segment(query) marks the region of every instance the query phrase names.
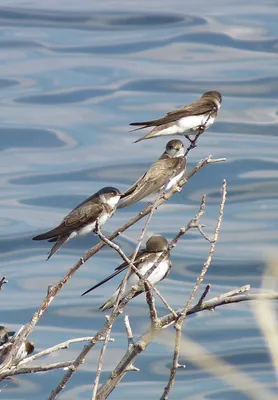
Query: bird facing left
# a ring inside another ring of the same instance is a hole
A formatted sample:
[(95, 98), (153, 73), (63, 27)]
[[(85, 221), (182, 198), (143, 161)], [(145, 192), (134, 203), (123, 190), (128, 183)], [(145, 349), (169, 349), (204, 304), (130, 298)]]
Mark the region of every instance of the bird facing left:
[(116, 210), (121, 194), (119, 190), (113, 187), (105, 187), (85, 200), (73, 209), (69, 214), (65, 216), (61, 223), (56, 227), (51, 230), (34, 237), (33, 240), (47, 240), (50, 242), (55, 242), (47, 258), (48, 259), (57, 252), (58, 249), (65, 243), (77, 236), (81, 235), (85, 235), (95, 230), (97, 220), (100, 228), (106, 221), (112, 217)]

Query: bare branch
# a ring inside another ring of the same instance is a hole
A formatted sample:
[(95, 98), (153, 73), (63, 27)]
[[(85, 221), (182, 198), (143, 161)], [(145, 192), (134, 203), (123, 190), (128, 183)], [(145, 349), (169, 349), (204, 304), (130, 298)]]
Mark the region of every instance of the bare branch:
[[(105, 350), (106, 352), (107, 345), (111, 331), (112, 327), (111, 325), (110, 329), (108, 329), (106, 333), (104, 342), (102, 346), (99, 358), (96, 375), (94, 383), (93, 388), (92, 400), (95, 400), (99, 383), (101, 373), (104, 360)], [(109, 316), (106, 316), (107, 321), (109, 321)]]
[(151, 287), (148, 281), (145, 281), (144, 284), (146, 295), (146, 300), (149, 307), (150, 315), (150, 316), (152, 323), (156, 324), (158, 319), (158, 316), (155, 304), (155, 300), (154, 297), (151, 292)]
[[(160, 318), (160, 326), (156, 326), (154, 330), (152, 325), (148, 329), (134, 344), (134, 346), (126, 352), (122, 359), (105, 383), (99, 388), (97, 395), (96, 400), (101, 400), (108, 397), (109, 395), (120, 382), (125, 375), (129, 365), (132, 365), (138, 355), (145, 351), (148, 346), (152, 341), (156, 337), (162, 332), (162, 330), (176, 321), (175, 317), (171, 313), (166, 316)], [(233, 294), (237, 292), (241, 293), (247, 290), (248, 285), (246, 285), (241, 288), (225, 293), (210, 300), (203, 302), (201, 306), (197, 304), (188, 309), (187, 316), (206, 310), (213, 310), (218, 307), (245, 301), (278, 300), (278, 293), (264, 294)], [(183, 308), (177, 311), (179, 317), (183, 310)]]
[(18, 366), (8, 370), (4, 370), (1, 374), (1, 380), (11, 376), (16, 375), (34, 373), (43, 372), (64, 368), (70, 368), (73, 364), (73, 360), (69, 361), (57, 363), (34, 366), (26, 367), (22, 367)]
[[(126, 329), (127, 336), (128, 342), (128, 350), (130, 351), (134, 345), (132, 329), (131, 328), (129, 319), (128, 315), (125, 315), (124, 322)], [(139, 368), (136, 367), (132, 364), (130, 364), (127, 369), (126, 372), (131, 371), (136, 371), (136, 372), (140, 371)]]
[(211, 243), (209, 254), (207, 260), (204, 265), (195, 285), (188, 301), (177, 320), (175, 323), (176, 334), (175, 341), (175, 345), (172, 365), (168, 382), (161, 397), (161, 400), (167, 400), (170, 391), (174, 384), (175, 380), (176, 373), (179, 365), (179, 357), (181, 338), (181, 334), (182, 326), (196, 293), (199, 288), (210, 265), (215, 250), (215, 246), (218, 239), (219, 232), (222, 220), (227, 191), (226, 190), (226, 182), (224, 179), (222, 189), (222, 197), (220, 205), (218, 220), (217, 222), (213, 239), (210, 241)]
[[(63, 349), (68, 349), (71, 344), (76, 343), (85, 342), (89, 342), (94, 338), (92, 336), (88, 337), (84, 337), (71, 339), (44, 350), (31, 356), (24, 358), (17, 366), (21, 366), (27, 363), (29, 363), (39, 358), (47, 355), (53, 352)], [(114, 342), (114, 338), (109, 338), (109, 342)], [(106, 339), (101, 337), (100, 341), (104, 341)]]
[(125, 315), (124, 320), (124, 322), (126, 330), (128, 342), (128, 349), (130, 349), (130, 347), (134, 344), (133, 339), (133, 335), (129, 319), (128, 315)]

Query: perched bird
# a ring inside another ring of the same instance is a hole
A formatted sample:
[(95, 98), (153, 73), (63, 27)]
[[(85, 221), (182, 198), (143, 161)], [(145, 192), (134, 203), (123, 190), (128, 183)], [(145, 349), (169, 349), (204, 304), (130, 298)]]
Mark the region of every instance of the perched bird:
[(180, 180), (184, 173), (186, 166), (186, 158), (184, 157), (185, 153), (183, 143), (179, 140), (172, 140), (167, 143), (165, 152), (161, 156), (150, 168), (147, 172), (134, 183), (126, 192), (121, 195), (121, 201), (117, 208), (122, 208), (130, 205), (146, 197), (151, 194), (159, 192), (160, 189), (169, 190)]
[[(13, 366), (17, 365), (20, 361), (24, 359), (25, 357), (33, 352), (35, 347), (33, 342), (29, 341), (30, 340), (25, 340), (18, 350), (15, 357), (13, 362)], [(8, 331), (6, 327), (0, 325), (0, 346), (5, 345), (3, 344), (13, 343), (23, 328), (23, 326), (17, 333)], [(11, 361), (10, 356), (9, 358), (10, 352), (11, 347), (12, 348), (13, 344), (10, 345), (12, 346), (8, 346), (2, 349), (0, 347), (0, 370), (8, 367), (8, 365)]]
[(1, 346), (9, 341), (9, 340), (15, 333), (16, 332), (10, 331), (8, 331), (6, 327), (2, 326), (0, 326), (0, 346)]
[[(154, 235), (146, 242), (146, 248), (138, 252), (133, 264), (139, 271), (143, 275), (152, 268), (152, 267), (165, 250), (165, 254), (154, 271), (148, 276), (148, 281), (154, 285), (167, 277), (171, 268), (169, 244), (165, 237), (158, 235)], [(132, 287), (137, 286), (140, 279), (136, 273), (131, 270), (128, 276), (124, 292), (123, 292), (121, 300), (131, 291)], [(124, 262), (114, 270), (115, 272), (94, 286), (83, 293), (82, 296), (97, 288), (123, 271), (128, 268), (128, 263)], [(108, 301), (103, 304), (99, 309), (103, 311), (113, 307), (116, 301), (119, 292), (120, 286), (118, 288)], [(144, 284), (139, 285), (133, 297), (135, 297), (145, 291)], [(128, 258), (131, 259), (132, 255)]]
[(56, 242), (52, 248), (47, 258), (48, 259), (57, 252), (57, 251), (63, 244), (79, 235), (85, 235), (91, 232), (95, 229), (97, 219), (100, 227), (110, 218), (112, 217), (116, 210), (116, 206), (120, 198), (120, 193), (118, 189), (111, 187), (105, 187), (81, 203), (70, 212), (57, 227), (47, 232), (34, 237), (33, 240), (44, 240), (48, 239), (49, 242)]
[(203, 94), (201, 98), (190, 104), (173, 111), (167, 113), (164, 117), (154, 120), (142, 122), (136, 122), (129, 124), (132, 126), (141, 126), (133, 130), (134, 131), (154, 126), (152, 130), (144, 136), (135, 141), (135, 143), (146, 139), (154, 138), (159, 136), (176, 135), (183, 135), (189, 139), (189, 135), (195, 135), (199, 132), (202, 132), (213, 124), (215, 118), (219, 109), (220, 109), (222, 101), (222, 97), (220, 93), (216, 91), (210, 91)]

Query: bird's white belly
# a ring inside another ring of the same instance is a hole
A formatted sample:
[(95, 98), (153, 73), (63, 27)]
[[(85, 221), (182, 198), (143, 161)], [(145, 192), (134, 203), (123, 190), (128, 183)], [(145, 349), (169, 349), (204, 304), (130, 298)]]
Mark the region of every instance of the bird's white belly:
[(215, 117), (213, 116), (212, 116), (208, 119), (209, 114), (204, 114), (206, 115), (199, 115), (186, 117), (182, 118), (177, 121), (177, 127), (178, 133), (182, 134), (187, 133), (198, 130), (198, 126), (205, 125), (207, 129), (210, 125), (211, 126), (214, 121)]
[[(80, 230), (74, 232), (73, 231), (71, 235), (75, 233), (75, 235), (71, 237), (71, 239), (76, 236), (85, 235), (86, 235), (92, 232), (95, 228), (96, 223), (95, 221), (92, 223), (88, 224), (80, 229)], [(101, 227), (109, 218), (109, 214), (105, 213), (105, 214), (99, 217), (99, 226)]]
[[(169, 264), (167, 260), (161, 262), (157, 268), (151, 274), (148, 279), (152, 284), (155, 284), (162, 280), (166, 273), (167, 273), (169, 266)], [(132, 288), (134, 286), (138, 285), (138, 283), (140, 279), (135, 273), (132, 273), (127, 282), (124, 296), (128, 294)], [(143, 275), (155, 264), (151, 262), (147, 263), (140, 268), (139, 272)], [(162, 253), (157, 253), (160, 255), (156, 258), (158, 259), (161, 254)]]
[(180, 174), (171, 179), (170, 181), (165, 188), (166, 191), (168, 191), (177, 184), (182, 177), (184, 173), (185, 170), (183, 170)]

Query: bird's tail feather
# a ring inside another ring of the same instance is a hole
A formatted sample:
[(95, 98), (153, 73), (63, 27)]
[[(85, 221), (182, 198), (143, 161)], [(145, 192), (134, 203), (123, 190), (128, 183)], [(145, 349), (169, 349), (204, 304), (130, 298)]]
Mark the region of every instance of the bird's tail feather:
[[(137, 128), (130, 130), (129, 129), (129, 133), (143, 129), (147, 128), (149, 125), (143, 125), (145, 126), (140, 126)], [(131, 125), (135, 125), (135, 123), (133, 124), (129, 124)], [(137, 124), (136, 125), (137, 127)]]
[(49, 239), (48, 242), (56, 242), (58, 238), (59, 237), (56, 237)]
[(51, 258), (58, 250), (63, 244), (69, 240), (69, 236), (71, 235), (63, 235), (58, 237), (56, 242), (50, 251), (48, 255), (47, 260)]
[(99, 308), (101, 311), (104, 311), (109, 309), (113, 307), (116, 301), (119, 290), (119, 289)]

